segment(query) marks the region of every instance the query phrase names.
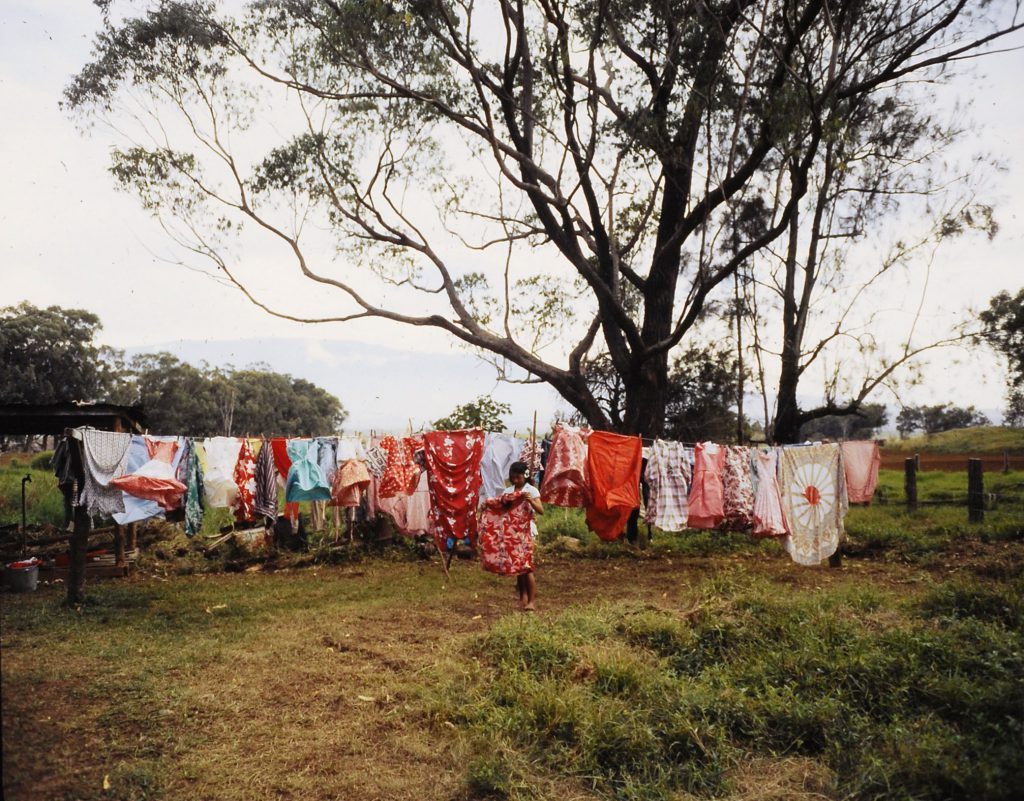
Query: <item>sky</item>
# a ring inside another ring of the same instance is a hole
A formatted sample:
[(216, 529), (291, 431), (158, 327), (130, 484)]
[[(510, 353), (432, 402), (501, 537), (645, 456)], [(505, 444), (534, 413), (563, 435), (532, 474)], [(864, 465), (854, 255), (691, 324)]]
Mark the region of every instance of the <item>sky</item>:
[[(117, 192), (107, 171), (111, 136), (104, 129), (85, 130), (58, 107), (64, 85), (89, 59), (92, 39), (100, 24), (100, 13), (88, 0), (4, 0), (0, 5), (0, 154), (5, 171), (0, 210), (0, 306), (22, 302), (88, 309), (101, 317), (103, 343), (133, 353), (166, 349), (189, 361), (242, 366), (258, 361), (314, 382), (337, 395), (349, 413), (347, 430), (400, 430), (421, 425), (482, 394), (514, 405), (508, 427), (525, 432), (535, 412), (542, 430), (566, 403), (547, 387), (497, 385), (493, 371), (440, 332), (375, 321), (314, 326), (276, 319), (255, 308), (235, 289), (175, 262), (177, 254), (167, 237), (133, 197)], [(1024, 51), (992, 55), (981, 68), (982, 76), (956, 90), (973, 99), (978, 131), (970, 143), (1000, 156), (1005, 168), (986, 185), (987, 199), (995, 204), (1001, 229), (993, 243), (973, 239), (942, 249), (929, 276), (922, 325), (941, 332), (944, 321), (966, 308), (982, 308), (997, 291), (1024, 286), (1024, 107), (1018, 84), (1024, 72)], [(923, 383), (903, 393), (905, 402), (972, 404), (997, 417), (1003, 393), (1003, 377), (998, 361), (988, 354), (951, 352), (925, 364)], [(914, 285), (894, 305), (914, 306), (922, 286)], [(289, 291), (314, 293), (291, 281)], [(1019, 35), (1011, 44), (1024, 45)]]

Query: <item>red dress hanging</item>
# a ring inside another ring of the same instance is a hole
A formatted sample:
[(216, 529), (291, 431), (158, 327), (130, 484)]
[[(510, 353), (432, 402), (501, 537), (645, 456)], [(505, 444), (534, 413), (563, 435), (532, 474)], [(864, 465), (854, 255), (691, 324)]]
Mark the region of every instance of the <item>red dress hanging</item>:
[(480, 466), (483, 454), (484, 434), (481, 428), (457, 431), (437, 431), (424, 434), (423, 441), (431, 503), (430, 514), (435, 541), (442, 552), (450, 551), (458, 541), (466, 542), (472, 547), (476, 547), (477, 527), (477, 510), (481, 481)]

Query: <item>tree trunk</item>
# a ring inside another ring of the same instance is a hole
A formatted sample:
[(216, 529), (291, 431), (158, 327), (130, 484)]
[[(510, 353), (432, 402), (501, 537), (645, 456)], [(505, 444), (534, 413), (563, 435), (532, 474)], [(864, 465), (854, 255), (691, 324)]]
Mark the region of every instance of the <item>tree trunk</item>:
[(789, 355), (784, 345), (782, 360), (782, 366), (777, 395), (777, 408), (770, 439), (777, 444), (792, 444), (800, 441), (800, 431), (802, 420), (796, 397), (799, 377), (795, 354)]
[(622, 433), (651, 437), (661, 436), (664, 430), (665, 412), (668, 396), (668, 377), (667, 356), (661, 356), (647, 362), (639, 372), (639, 377), (628, 382), (626, 390), (626, 406)]

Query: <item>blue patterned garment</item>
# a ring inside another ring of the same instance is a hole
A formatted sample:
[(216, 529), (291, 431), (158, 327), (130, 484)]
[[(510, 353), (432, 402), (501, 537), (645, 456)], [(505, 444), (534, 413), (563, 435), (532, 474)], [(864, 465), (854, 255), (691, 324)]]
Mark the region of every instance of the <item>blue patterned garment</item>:
[(330, 488), (318, 463), (319, 446), (315, 440), (292, 439), (287, 442), (287, 453), (292, 462), (288, 472), (286, 483), (286, 502), (330, 500)]

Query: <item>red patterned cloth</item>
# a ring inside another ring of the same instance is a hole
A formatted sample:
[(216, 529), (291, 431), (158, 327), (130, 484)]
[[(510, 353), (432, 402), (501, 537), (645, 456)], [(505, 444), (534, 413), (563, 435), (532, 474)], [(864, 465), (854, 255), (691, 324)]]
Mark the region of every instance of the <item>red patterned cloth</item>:
[(233, 506), (235, 521), (246, 521), (256, 518), (255, 503), (256, 486), (255, 482), (256, 468), (256, 458), (248, 440), (243, 437), (239, 456), (234, 468), (233, 477), (238, 490)]
[(755, 499), (751, 475), (750, 454), (748, 447), (734, 445), (725, 447), (725, 461), (722, 473), (724, 525), (728, 530), (742, 531), (752, 528)]
[(448, 541), (468, 540), (471, 546), (475, 547), (477, 534), (477, 510), (481, 482), (480, 467), (483, 453), (484, 433), (480, 428), (456, 431), (437, 431), (424, 434), (423, 441), (431, 503), (430, 514), (435, 541), (442, 552), (448, 551)]
[(542, 464), (542, 447), (540, 443), (535, 440), (529, 440), (524, 446), (519, 459), (527, 464), (529, 475), (534, 476), (541, 470)]
[(589, 430), (580, 430), (559, 422), (555, 427), (551, 447), (540, 492), (542, 501), (564, 507), (580, 507), (588, 504), (591, 497), (587, 460), (587, 451), (583, 436), (586, 432), (589, 436)]
[(588, 444), (587, 464), (592, 500), (586, 507), (586, 523), (602, 540), (611, 541), (621, 536), (632, 511), (640, 506), (639, 486), (642, 460), (642, 443), (639, 437), (622, 435), (595, 430), (590, 436)]
[(693, 475), (688, 502), (688, 527), (696, 529), (712, 529), (720, 525), (724, 517), (724, 504), (722, 474), (725, 461), (725, 447), (709, 442), (696, 443)]
[(387, 464), (382, 474), (378, 488), (378, 497), (383, 498), (413, 494), (419, 479), (420, 469), (414, 460), (415, 451), (420, 447), (420, 440), (408, 437), (397, 440), (391, 435), (381, 438), (380, 447), (387, 453)]
[(479, 541), (481, 566), (486, 571), (504, 576), (516, 576), (534, 571), (534, 541), (531, 535), (531, 523), (533, 519), (533, 508), (528, 496), (520, 492), (513, 492), (485, 501), (480, 518)]

